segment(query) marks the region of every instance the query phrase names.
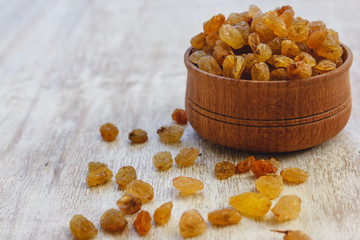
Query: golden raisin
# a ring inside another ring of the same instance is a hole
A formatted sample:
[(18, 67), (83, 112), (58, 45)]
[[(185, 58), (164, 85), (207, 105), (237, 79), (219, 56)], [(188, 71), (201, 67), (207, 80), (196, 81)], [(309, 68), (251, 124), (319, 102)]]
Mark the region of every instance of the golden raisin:
[(227, 24), (234, 25), (243, 21), (246, 21), (249, 17), (248, 12), (244, 12), (240, 13), (231, 13), (228, 17), (225, 22)]
[(129, 183), (137, 178), (136, 170), (131, 166), (125, 166), (120, 168), (115, 177), (117, 183), (120, 189), (125, 189), (128, 183)]
[(192, 166), (199, 155), (199, 150), (196, 148), (183, 148), (183, 149), (179, 151), (179, 152), (175, 158), (175, 161), (178, 167), (187, 167)]
[(220, 39), (230, 46), (234, 49), (238, 49), (244, 46), (245, 42), (240, 32), (233, 26), (229, 24), (225, 24), (223, 25), (222, 25), (219, 31), (219, 35)]
[(197, 210), (193, 209), (194, 210), (185, 211), (182, 215), (179, 222), (179, 231), (183, 238), (192, 237), (200, 235), (207, 229), (207, 227), (206, 223), (200, 214)]
[(264, 62), (271, 57), (272, 53), (272, 51), (270, 47), (266, 44), (265, 43), (261, 43), (259, 44), (258, 44), (256, 49), (254, 53), (257, 55), (260, 62)]
[(290, 220), (296, 218), (300, 215), (301, 207), (301, 199), (295, 195), (288, 195), (280, 198), (276, 204), (271, 210), (275, 216), (276, 220), (279, 222)]
[(227, 225), (236, 224), (240, 222), (241, 218), (241, 216), (238, 211), (231, 209), (219, 209), (221, 210), (216, 210), (208, 214), (208, 221), (214, 225), (226, 226)]
[(256, 33), (253, 33), (249, 34), (248, 38), (248, 42), (253, 52), (255, 52), (257, 48), (257, 47), (260, 43), (260, 39), (258, 34)]
[(106, 210), (101, 217), (100, 222), (101, 228), (106, 231), (113, 232), (122, 232), (126, 227), (128, 223), (127, 221), (121, 213), (120, 211), (113, 209), (108, 209), (110, 210)]
[(279, 68), (272, 70), (270, 73), (270, 80), (286, 80), (287, 78), (287, 70), (284, 68)]
[(175, 109), (173, 113), (172, 114), (172, 119), (178, 124), (182, 125), (186, 125), (188, 120), (187, 117), (186, 112), (182, 109)]
[(302, 183), (308, 180), (308, 173), (305, 171), (299, 168), (291, 167), (288, 168), (286, 168), (281, 171), (280, 174), (282, 177), (284, 182), (291, 183)]
[(111, 142), (115, 140), (119, 132), (118, 128), (113, 124), (111, 123), (106, 123), (100, 127), (100, 132), (103, 139), (105, 141)]
[(153, 160), (153, 165), (160, 171), (166, 170), (170, 168), (172, 165), (173, 161), (171, 153), (166, 151), (161, 151), (163, 152), (158, 152), (158, 153), (154, 155)]
[(198, 63), (198, 67), (202, 70), (213, 74), (220, 75), (221, 73), (221, 69), (219, 65), (213, 56), (209, 55), (208, 55), (201, 58), (200, 59)]
[(231, 78), (240, 79), (243, 71), (245, 67), (245, 61), (243, 57), (242, 56), (238, 56), (228, 55), (225, 59), (223, 63), (223, 76), (229, 77)]
[(274, 230), (270, 230), (274, 232), (282, 233), (286, 234), (283, 239), (286, 240), (311, 240), (311, 238), (307, 235), (304, 233), (300, 231), (284, 231)]
[(157, 133), (160, 138), (161, 141), (165, 143), (178, 143), (183, 135), (184, 129), (183, 127), (176, 125), (170, 125), (172, 126), (165, 127), (161, 127), (161, 128), (157, 130)]
[(96, 236), (98, 232), (96, 228), (92, 222), (91, 222), (83, 216), (81, 215), (74, 215), (70, 221), (70, 228), (71, 232), (75, 239), (82, 240), (87, 240), (92, 238)]
[(220, 14), (213, 16), (211, 19), (205, 22), (204, 22), (203, 26), (204, 32), (205, 34), (209, 34), (215, 32), (219, 30), (221, 26), (225, 21), (225, 16), (223, 14)]
[(205, 187), (204, 186), (203, 182), (197, 179), (189, 177), (180, 176), (173, 179), (173, 186), (179, 191), (184, 194), (189, 195), (201, 190)]
[(336, 63), (335, 63), (332, 61), (328, 60), (324, 59), (326, 60), (321, 60), (318, 64), (314, 66), (314, 69), (318, 71), (319, 73), (323, 73), (336, 69)]
[(267, 162), (271, 164), (275, 169), (276, 172), (280, 167), (280, 162), (278, 161), (274, 158), (270, 158), (269, 160), (265, 160), (265, 162)]
[[(222, 66), (223, 64), (224, 59), (229, 55), (234, 55), (233, 50), (230, 46), (227, 45), (224, 41), (220, 40), (216, 41), (214, 49), (214, 50), (212, 53), (213, 59), (210, 58), (207, 59), (209, 71), (208, 72), (216, 74), (221, 74), (221, 68), (220, 70), (216, 67), (218, 66)], [(208, 71), (205, 69), (206, 65), (204, 63), (204, 71)], [(212, 60), (214, 59), (216, 61), (215, 62)], [(218, 65), (215, 64), (215, 63), (216, 62)]]
[(237, 210), (242, 214), (252, 217), (263, 217), (270, 209), (272, 204), (270, 200), (259, 193), (247, 192), (236, 196), (232, 196), (229, 201), (230, 205)]
[(243, 54), (242, 56), (244, 57), (245, 61), (245, 66), (244, 71), (248, 73), (250, 73), (253, 65), (254, 65), (254, 64), (259, 62), (258, 56), (253, 53), (248, 53), (250, 54)]
[(294, 41), (290, 40), (283, 40), (282, 43), (281, 54), (290, 58), (293, 58), (301, 53), (300, 49), (299, 48), (295, 43)]
[(206, 34), (202, 33), (200, 33), (198, 34), (191, 39), (190, 42), (193, 48), (199, 49), (203, 49), (206, 45)]
[(143, 210), (139, 212), (134, 222), (134, 225), (135, 229), (140, 236), (144, 236), (147, 235), (151, 228), (151, 217), (149, 213), (149, 212)]
[(87, 185), (91, 187), (91, 186), (95, 186), (104, 184), (109, 181), (111, 181), (111, 179), (113, 175), (112, 171), (110, 170), (106, 164), (98, 162), (90, 162), (88, 165), (89, 170), (86, 181), (87, 181)]
[(261, 159), (252, 162), (252, 171), (256, 177), (257, 178), (263, 176), (268, 173), (276, 173), (276, 169), (277, 170), (271, 163), (267, 162), (263, 159)]
[(147, 132), (141, 129), (134, 129), (133, 131), (129, 133), (129, 140), (133, 143), (143, 143), (147, 141), (148, 139)]
[(270, 77), (270, 74), (268, 65), (263, 62), (259, 62), (254, 64), (251, 69), (251, 76), (252, 80), (263, 81), (269, 81)]
[(288, 65), (287, 70), (287, 75), (290, 80), (308, 78), (312, 76), (312, 70), (311, 66), (307, 64), (303, 61), (299, 61), (301, 62), (295, 62)]
[(302, 52), (294, 58), (294, 61), (297, 62), (303, 61), (311, 67), (314, 67), (316, 65), (316, 61), (310, 54), (305, 52)]
[(126, 193), (116, 202), (116, 203), (120, 210), (125, 214), (132, 214), (137, 212), (141, 209), (142, 203), (140, 199), (130, 194)]
[(277, 175), (265, 175), (255, 180), (255, 186), (258, 191), (263, 195), (271, 200), (277, 198), (281, 193), (283, 189), (283, 181), (281, 176)]
[(289, 39), (295, 42), (299, 42), (306, 41), (308, 37), (309, 29), (309, 21), (299, 18), (295, 18), (297, 19), (294, 19), (288, 28), (289, 35), (288, 36)]
[(203, 50), (199, 50), (194, 52), (190, 55), (189, 59), (192, 63), (197, 64), (198, 64), (199, 61), (202, 57), (207, 56), (207, 52), (206, 54)]
[(214, 173), (217, 178), (223, 180), (221, 179), (226, 179), (234, 175), (236, 170), (235, 165), (229, 162), (225, 161), (224, 162), (220, 162), (215, 165), (215, 168)]
[(154, 196), (153, 187), (148, 183), (138, 179), (129, 183), (126, 187), (126, 191), (130, 194), (136, 197), (140, 198), (143, 204), (144, 203), (150, 202), (153, 198)]
[(171, 216), (171, 212), (173, 207), (173, 203), (171, 202), (167, 202), (163, 204), (154, 211), (154, 222), (159, 225), (161, 225), (166, 224), (169, 220)]
[(267, 61), (269, 64), (277, 68), (287, 68), (290, 64), (294, 62), (294, 60), (288, 57), (281, 55), (272, 55)]
[(248, 157), (247, 159), (240, 162), (236, 165), (236, 168), (237, 172), (242, 173), (244, 173), (250, 170), (252, 166), (252, 162), (255, 161), (255, 157), (253, 156)]

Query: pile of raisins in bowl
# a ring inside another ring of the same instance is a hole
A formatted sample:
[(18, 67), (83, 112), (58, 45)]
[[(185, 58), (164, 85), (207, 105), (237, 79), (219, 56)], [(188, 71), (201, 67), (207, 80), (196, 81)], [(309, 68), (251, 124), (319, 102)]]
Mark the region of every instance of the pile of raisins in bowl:
[(193, 50), (189, 58), (191, 62), (195, 64), (202, 70), (214, 74), (236, 79), (242, 79), (262, 81), (303, 79), (318, 75), (335, 69), (343, 63), (343, 49), (340, 43), (338, 33), (326, 27), (325, 23), (321, 21), (309, 21), (296, 16), (291, 6), (284, 6), (264, 13), (255, 5), (250, 5), (249, 10), (241, 13), (231, 13), (226, 20), (225, 15), (219, 14), (214, 16), (203, 24), (203, 31), (192, 38), (190, 42)]

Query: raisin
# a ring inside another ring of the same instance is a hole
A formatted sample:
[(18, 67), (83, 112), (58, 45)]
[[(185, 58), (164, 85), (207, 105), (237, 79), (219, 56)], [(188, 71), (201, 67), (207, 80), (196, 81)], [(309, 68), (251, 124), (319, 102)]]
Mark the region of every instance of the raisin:
[(222, 25), (219, 31), (219, 35), (220, 39), (230, 46), (234, 49), (239, 49), (244, 46), (245, 42), (240, 32), (233, 26), (229, 24), (225, 24), (223, 25)]
[(274, 158), (270, 158), (269, 160), (265, 160), (265, 162), (267, 162), (271, 164), (275, 169), (275, 173), (280, 167), (280, 162), (279, 162)]
[(213, 16), (211, 19), (205, 22), (204, 22), (203, 26), (204, 32), (205, 34), (209, 34), (215, 32), (219, 30), (221, 26), (225, 21), (225, 16), (223, 14), (220, 14)]
[(137, 144), (146, 142), (148, 139), (147, 132), (141, 129), (134, 129), (133, 131), (129, 133), (129, 140), (133, 143), (137, 143)]
[(270, 41), (276, 37), (276, 36), (270, 28), (263, 23), (260, 23), (255, 25), (254, 32), (256, 32), (259, 36), (261, 42), (266, 43), (270, 42)]
[(219, 65), (213, 56), (208, 55), (201, 58), (200, 59), (198, 63), (198, 67), (202, 70), (206, 72), (213, 73), (211, 74), (221, 75), (221, 69)]
[(111, 142), (115, 140), (119, 132), (118, 128), (114, 125), (111, 123), (106, 123), (100, 127), (100, 132), (103, 139), (105, 141)]
[(206, 43), (207, 47), (211, 50), (211, 52), (213, 51), (216, 43), (219, 39), (219, 36), (218, 32), (213, 32), (215, 33), (212, 33), (206, 36)]
[(101, 228), (106, 231), (113, 232), (123, 232), (123, 231), (126, 227), (128, 223), (127, 221), (121, 213), (120, 211), (113, 209), (108, 209), (110, 210), (106, 210), (101, 217), (100, 222)]
[(188, 120), (187, 117), (186, 112), (182, 109), (175, 109), (173, 113), (172, 114), (172, 119), (178, 124), (182, 125), (186, 125)]
[(270, 163), (265, 161), (264, 159), (260, 159), (252, 162), (252, 171), (256, 177), (257, 178), (263, 176), (268, 173), (276, 173), (277, 169)]
[(154, 211), (154, 222), (159, 225), (161, 225), (166, 224), (169, 220), (171, 216), (171, 212), (173, 207), (173, 203), (171, 202), (167, 202), (163, 204)]
[(248, 192), (236, 196), (232, 196), (229, 201), (230, 205), (241, 213), (247, 216), (254, 217), (263, 217), (270, 209), (272, 204), (270, 200), (259, 193)]
[(237, 172), (242, 173), (248, 172), (250, 170), (252, 166), (252, 162), (255, 161), (255, 157), (253, 156), (248, 157), (247, 159), (240, 162), (236, 165), (236, 168)]
[(252, 3), (249, 7), (248, 12), (249, 17), (254, 17), (257, 12), (258, 12), (262, 13), (261, 12), (260, 8), (253, 4)]
[(290, 64), (294, 62), (294, 60), (288, 57), (281, 55), (272, 55), (267, 61), (269, 64), (277, 68), (287, 68)]
[(166, 127), (162, 127), (156, 131), (161, 141), (165, 143), (178, 143), (183, 135), (184, 129), (183, 127), (176, 125), (173, 125)]
[(149, 213), (149, 212), (143, 210), (139, 212), (134, 222), (134, 225), (135, 229), (140, 236), (144, 236), (147, 235), (151, 228), (151, 217)]
[[(214, 52), (213, 50), (212, 55), (218, 65), (222, 65), (225, 58), (229, 55), (234, 55), (232, 48), (225, 43), (225, 42), (221, 40), (217, 40), (214, 47)], [(214, 71), (218, 71), (217, 67), (216, 67), (215, 63), (211, 63), (214, 64), (213, 69)], [(221, 71), (220, 72), (221, 74)]]
[(136, 170), (131, 166), (124, 166), (119, 169), (115, 177), (117, 183), (119, 188), (121, 189), (125, 189), (128, 183), (129, 183), (132, 181), (137, 179), (137, 177)]
[(282, 18), (278, 17), (277, 13), (274, 11), (268, 11), (264, 16), (264, 24), (276, 34), (277, 36), (282, 37), (287, 37), (289, 33), (286, 25)]
[(301, 207), (301, 199), (295, 195), (288, 195), (280, 198), (276, 204), (271, 210), (275, 216), (276, 220), (279, 222), (291, 220), (298, 217), (300, 215)]
[(295, 14), (292, 8), (290, 7), (291, 8), (286, 10), (280, 15), (279, 16), (283, 21), (288, 28), (290, 25), (293, 21), (293, 19)]
[(227, 24), (234, 25), (243, 21), (246, 21), (249, 17), (249, 16), (248, 12), (243, 12), (241, 13), (231, 13), (228, 17), (225, 22)]
[(242, 56), (238, 56), (228, 55), (225, 59), (223, 63), (223, 76), (238, 79), (240, 79), (243, 71), (245, 67), (245, 61), (243, 57)]
[(336, 42), (338, 41), (337, 40), (333, 35), (329, 34), (328, 34), (327, 38), (323, 41), (324, 42), (314, 49), (315, 53), (321, 57), (323, 57), (333, 61), (341, 57), (343, 53), (343, 50), (340, 44)]
[(255, 186), (258, 191), (263, 195), (271, 200), (277, 198), (281, 193), (283, 189), (283, 181), (281, 176), (275, 175), (265, 175), (255, 180)]
[(334, 61), (334, 62), (338, 68), (340, 66), (343, 64), (343, 60), (341, 57), (339, 58), (335, 60)]
[(197, 64), (198, 64), (199, 61), (202, 57), (207, 56), (207, 52), (206, 54), (203, 50), (199, 50), (194, 52), (190, 55), (189, 59), (192, 63)]
[(244, 70), (246, 73), (250, 73), (251, 71), (251, 69), (254, 64), (259, 62), (258, 56), (253, 53), (248, 53), (250, 54), (243, 54), (242, 56), (244, 57), (245, 61), (245, 66)]
[(272, 53), (272, 51), (270, 47), (267, 44), (261, 43), (259, 44), (258, 44), (255, 52), (253, 52), (257, 55), (260, 62), (264, 62), (271, 57)]
[(216, 210), (208, 214), (208, 221), (214, 225), (226, 226), (227, 225), (236, 224), (240, 222), (241, 218), (241, 216), (238, 211), (231, 209), (223, 209), (219, 210)]
[(245, 42), (246, 45), (248, 42), (248, 37), (251, 32), (251, 28), (250, 27), (246, 22), (242, 21), (243, 22), (239, 22), (234, 25), (235, 28), (239, 31), (242, 36), (242, 37)]
[(308, 37), (309, 31), (309, 21), (299, 18), (297, 18), (293, 20), (291, 25), (288, 27), (289, 33), (288, 38), (293, 41), (295, 42), (299, 42), (306, 41)]
[(258, 45), (260, 44), (260, 38), (258, 34), (256, 33), (253, 33), (249, 34), (248, 38), (248, 42), (253, 52), (255, 53), (256, 50)]
[(197, 179), (189, 177), (180, 176), (173, 179), (173, 186), (182, 193), (186, 195), (190, 195), (194, 193), (203, 189), (204, 187), (204, 186), (203, 182)]
[(291, 167), (288, 168), (286, 168), (281, 171), (280, 174), (282, 177), (284, 182), (291, 183), (302, 183), (308, 180), (308, 173), (305, 171), (299, 168)]
[(198, 34), (191, 39), (190, 42), (192, 47), (198, 49), (203, 49), (206, 45), (206, 34), (202, 33), (200, 33)]
[(130, 194), (141, 199), (142, 203), (146, 203), (151, 201), (153, 199), (154, 195), (153, 188), (150, 184), (138, 179), (129, 183), (126, 187), (126, 191)]
[(160, 171), (166, 170), (170, 168), (172, 165), (173, 161), (171, 153), (166, 151), (161, 151), (163, 152), (158, 152), (158, 153), (154, 155), (153, 160), (153, 165)]
[(193, 209), (194, 210), (185, 211), (182, 215), (179, 222), (179, 231), (183, 238), (192, 237), (200, 235), (207, 229), (207, 227), (206, 223), (199, 212), (197, 210)]
[(252, 80), (263, 81), (269, 81), (270, 77), (270, 74), (268, 65), (262, 62), (260, 62), (254, 64), (251, 69), (251, 76)]
[(92, 222), (91, 222), (83, 216), (81, 215), (74, 215), (70, 221), (70, 228), (71, 232), (75, 239), (81, 240), (85, 240), (90, 239), (96, 236), (98, 232), (96, 228)]
[(303, 61), (299, 61), (301, 62), (295, 62), (288, 65), (287, 70), (287, 75), (290, 80), (297, 79), (301, 79), (308, 78), (312, 76), (312, 70), (311, 66), (307, 64)]
[(302, 52), (294, 58), (294, 61), (297, 62), (303, 61), (311, 67), (314, 67), (316, 65), (316, 61), (310, 54), (305, 52)]
[(314, 70), (315, 68), (319, 73), (323, 73), (336, 69), (337, 65), (333, 61), (327, 60), (321, 60), (318, 64), (314, 66)]
[(272, 54), (280, 55), (281, 53), (282, 41), (286, 39), (285, 38), (279, 37), (275, 37), (274, 39), (267, 43), (267, 45), (271, 48), (272, 52)]
[(282, 43), (281, 54), (290, 58), (293, 58), (300, 54), (301, 52), (299, 48), (295, 43), (294, 41), (290, 40), (283, 40)]
[(235, 165), (229, 162), (225, 161), (224, 162), (220, 162), (215, 165), (215, 168), (214, 173), (217, 178), (223, 180), (221, 179), (226, 179), (234, 175), (236, 170)]
[(142, 203), (140, 199), (130, 194), (126, 193), (116, 202), (116, 203), (120, 210), (125, 214), (132, 214), (137, 212), (141, 209)]
[(187, 167), (192, 166), (199, 155), (199, 150), (196, 148), (183, 148), (183, 149), (179, 151), (179, 152), (175, 158), (175, 161), (178, 167)]
[(113, 175), (112, 171), (110, 170), (106, 164), (98, 162), (90, 162), (88, 165), (89, 170), (86, 181), (87, 181), (87, 185), (91, 187), (91, 186), (95, 186), (104, 184), (110, 181)]
[(279, 68), (272, 70), (270, 73), (270, 80), (284, 80), (288, 79), (287, 76), (287, 70), (284, 68)]
[(274, 232), (282, 233), (286, 234), (283, 239), (286, 240), (311, 240), (311, 238), (307, 235), (304, 233), (300, 231), (284, 231), (274, 230), (270, 230)]

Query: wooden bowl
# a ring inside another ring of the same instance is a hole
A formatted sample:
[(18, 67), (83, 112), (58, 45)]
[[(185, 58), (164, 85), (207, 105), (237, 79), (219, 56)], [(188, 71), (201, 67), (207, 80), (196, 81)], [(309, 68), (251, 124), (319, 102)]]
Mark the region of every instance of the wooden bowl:
[(289, 152), (309, 148), (320, 144), (336, 136), (345, 126), (350, 116), (351, 110), (351, 94), (349, 76), (349, 70), (353, 59), (351, 51), (348, 47), (342, 44), (344, 51), (343, 57), (344, 63), (338, 68), (330, 72), (306, 79), (281, 81), (261, 81), (234, 79), (211, 74), (201, 70), (188, 59), (193, 49), (189, 48), (185, 54), (185, 64), (188, 70), (185, 108), (190, 123), (197, 133), (209, 140), (224, 146), (252, 152)]

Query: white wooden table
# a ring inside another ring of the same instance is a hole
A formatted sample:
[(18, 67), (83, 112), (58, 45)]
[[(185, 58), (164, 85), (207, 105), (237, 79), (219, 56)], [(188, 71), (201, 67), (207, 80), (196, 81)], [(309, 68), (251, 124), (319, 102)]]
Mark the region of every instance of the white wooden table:
[[(159, 142), (156, 131), (162, 125), (172, 124), (171, 113), (175, 108), (183, 108), (186, 82), (186, 71), (183, 61), (183, 54), (188, 47), (190, 38), (201, 31), (203, 21), (220, 12), (227, 15), (232, 12), (246, 10), (252, 1), (205, 1), (195, 0), (180, 1), (114, 0), (10, 1), (0, 0), (0, 197), (0, 239), (72, 239), (68, 222), (74, 214), (83, 214), (100, 229), (99, 218), (105, 210), (116, 207), (115, 201), (124, 193), (118, 190), (114, 180), (107, 185), (89, 189), (86, 184), (87, 162), (100, 161), (108, 164), (115, 174), (122, 165), (135, 166), (139, 178), (152, 184), (155, 191), (154, 200), (142, 207), (151, 213), (164, 201), (174, 201), (173, 214), (169, 223), (162, 227), (153, 226), (150, 232), (144, 239), (181, 239), (177, 225), (183, 211), (194, 208), (198, 209), (206, 221), (208, 212), (228, 206), (229, 197), (248, 191), (255, 191), (253, 174), (248, 173), (220, 181), (213, 176), (215, 163), (226, 160), (237, 163), (250, 154), (217, 146), (203, 139), (188, 125), (180, 145), (166, 145)], [(359, 36), (360, 28), (358, 23), (360, 0), (286, 1), (293, 6), (298, 15), (311, 20), (321, 19), (340, 33), (341, 40), (353, 50), (354, 60), (351, 75), (353, 110), (349, 123), (337, 137), (312, 149), (286, 154), (255, 154), (256, 158), (276, 157), (284, 167), (295, 166), (308, 170), (310, 177), (307, 183), (296, 186), (285, 186), (282, 195), (296, 194), (303, 200), (300, 218), (277, 225), (270, 211), (261, 222), (244, 217), (238, 225), (220, 228), (208, 225), (208, 230), (197, 239), (283, 239), (281, 234), (270, 232), (271, 229), (304, 231), (314, 239), (360, 239), (360, 105)], [(157, 151), (168, 150), (175, 156), (180, 149), (189, 146), (199, 147), (202, 155), (193, 167), (180, 169), (174, 165), (168, 172), (157, 172), (152, 165), (152, 157)], [(171, 184), (171, 179), (179, 175), (192, 176), (203, 180), (206, 186), (202, 192), (188, 197), (181, 197)], [(106, 143), (101, 140), (98, 129), (104, 122), (113, 122), (121, 131), (115, 143)], [(149, 142), (132, 147), (126, 137), (133, 128), (142, 128), (149, 132)], [(129, 226), (121, 235), (114, 236), (100, 231), (96, 239), (116, 239), (139, 238), (132, 225), (135, 216), (128, 216)], [(255, 1), (264, 11), (283, 5), (282, 1)]]

